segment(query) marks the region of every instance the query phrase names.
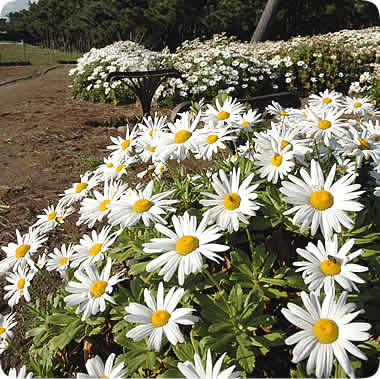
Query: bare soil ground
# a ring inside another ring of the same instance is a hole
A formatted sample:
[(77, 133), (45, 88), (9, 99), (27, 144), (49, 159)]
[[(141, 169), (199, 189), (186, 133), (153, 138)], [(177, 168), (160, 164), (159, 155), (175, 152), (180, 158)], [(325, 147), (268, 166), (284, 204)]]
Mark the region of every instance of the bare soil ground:
[[(85, 171), (94, 169), (109, 152), (105, 146), (112, 144), (109, 137), (123, 134), (116, 128), (127, 123), (134, 125), (140, 116), (140, 106), (135, 104), (117, 106), (110, 104), (95, 104), (72, 98), (70, 85), (72, 80), (67, 74), (73, 66), (59, 65), (57, 66), (34, 66), (0, 67), (0, 83), (18, 78), (33, 75), (31, 79), (18, 81), (14, 83), (0, 86), (0, 246), (7, 246), (9, 242), (16, 242), (15, 230), (25, 233), (47, 206), (57, 203), (60, 194), (78, 180)], [(17, 318), (19, 322), (16, 330), (14, 342), (25, 351), (28, 346), (24, 337), (24, 329), (22, 320), (23, 306), (17, 306), (13, 311), (18, 312)], [(22, 365), (16, 354), (10, 348), (0, 356), (3, 369)], [(0, 278), (0, 312), (4, 314), (10, 311), (6, 302), (2, 299), (5, 280)], [(61, 243), (59, 231), (49, 237), (48, 249)], [(37, 285), (41, 295), (47, 295), (51, 287), (41, 280)], [(163, 113), (168, 114), (168, 109), (153, 110)], [(4, 258), (5, 253), (0, 250), (0, 259)]]

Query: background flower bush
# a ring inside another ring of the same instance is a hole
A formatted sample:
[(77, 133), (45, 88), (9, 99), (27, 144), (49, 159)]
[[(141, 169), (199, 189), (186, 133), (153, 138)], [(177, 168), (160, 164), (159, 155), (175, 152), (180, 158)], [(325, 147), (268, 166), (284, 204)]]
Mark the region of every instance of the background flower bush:
[[(182, 78), (171, 79), (157, 91), (156, 98), (160, 105), (177, 103), (184, 100), (199, 100), (203, 97), (210, 100), (220, 92), (224, 91), (234, 97), (241, 98), (286, 90), (297, 93), (303, 96), (328, 88), (346, 93), (355, 89), (364, 95), (369, 94), (375, 99), (376, 93), (376, 72), (375, 65), (380, 63), (380, 29), (376, 27), (358, 31), (348, 30), (309, 37), (296, 37), (288, 41), (266, 42), (252, 45), (221, 34), (209, 40), (196, 39), (192, 41), (186, 41), (172, 54), (165, 50), (160, 53), (154, 53), (131, 42), (119, 42), (99, 50), (93, 49), (81, 58), (76, 69), (71, 72), (75, 74), (73, 91), (74, 95), (87, 100), (100, 101), (126, 102), (133, 100), (133, 95), (118, 82), (110, 84), (104, 82), (105, 75), (112, 71), (133, 71), (137, 66), (139, 70), (174, 67), (182, 73)], [(364, 83), (362, 74), (369, 76)], [(361, 83), (360, 89), (354, 83)]]

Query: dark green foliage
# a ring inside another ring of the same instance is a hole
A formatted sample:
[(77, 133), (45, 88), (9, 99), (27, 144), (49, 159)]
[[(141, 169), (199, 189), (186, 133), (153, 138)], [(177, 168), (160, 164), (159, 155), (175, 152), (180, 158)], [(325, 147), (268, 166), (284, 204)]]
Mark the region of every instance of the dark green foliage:
[[(191, 1), (179, 0), (41, 0), (37, 3), (32, 3), (29, 9), (10, 14), (10, 21), (7, 25), (8, 33), (16, 38), (65, 49), (73, 48), (85, 51), (93, 47), (101, 47), (118, 40), (130, 40), (141, 43), (151, 49), (161, 49), (167, 45), (172, 51), (185, 40), (190, 40), (202, 36), (210, 38), (215, 33), (225, 32), (229, 35), (235, 35), (241, 40), (249, 41), (266, 4), (266, 0), (197, 0)], [(339, 7), (336, 1), (330, 0), (313, 1), (309, 0), (289, 0), (282, 2), (268, 34), (269, 39), (287, 39), (292, 36), (317, 34), (346, 29), (359, 29), (376, 25), (378, 21), (378, 15), (372, 4), (356, 0), (339, 0)]]

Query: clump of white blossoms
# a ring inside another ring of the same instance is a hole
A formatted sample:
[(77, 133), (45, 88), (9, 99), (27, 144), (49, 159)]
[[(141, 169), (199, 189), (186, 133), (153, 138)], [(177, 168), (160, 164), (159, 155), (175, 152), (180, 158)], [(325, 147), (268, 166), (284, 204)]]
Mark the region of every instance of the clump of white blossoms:
[(305, 307), (306, 311), (297, 305), (292, 303), (288, 303), (288, 307), (281, 310), (284, 316), (292, 323), (303, 330), (296, 333), (285, 340), (286, 344), (290, 345), (297, 344), (293, 349), (293, 357), (292, 362), (297, 363), (308, 357), (306, 369), (309, 376), (314, 370), (317, 378), (330, 376), (332, 369), (334, 357), (336, 357), (346, 374), (352, 378), (354, 377), (354, 372), (346, 350), (358, 358), (366, 360), (366, 356), (353, 344), (349, 341), (364, 341), (368, 339), (370, 335), (366, 332), (372, 327), (369, 323), (357, 322), (350, 322), (362, 312), (360, 311), (355, 311), (356, 306), (352, 303), (346, 303), (347, 297), (347, 292), (343, 292), (337, 301), (333, 300), (336, 292), (332, 290), (326, 294), (326, 296), (321, 306), (315, 293), (308, 295), (304, 292), (300, 294)]
[(41, 233), (46, 233), (52, 230), (59, 224), (63, 223), (65, 218), (70, 215), (74, 212), (74, 208), (64, 206), (60, 201), (56, 206), (48, 206), (48, 208), (44, 209), (45, 214), (36, 216), (39, 220), (32, 226), (39, 229)]
[(292, 222), (301, 225), (301, 232), (304, 232), (309, 225), (311, 226), (311, 235), (314, 236), (319, 227), (325, 239), (332, 237), (333, 230), (339, 234), (342, 230), (341, 224), (350, 230), (355, 225), (345, 211), (353, 211), (357, 212), (363, 209), (363, 205), (358, 202), (353, 200), (359, 197), (365, 191), (358, 191), (361, 184), (351, 184), (357, 179), (355, 175), (348, 174), (342, 177), (333, 183), (336, 171), (336, 163), (331, 169), (326, 179), (324, 177), (323, 172), (318, 162), (311, 160), (311, 176), (303, 167), (299, 172), (303, 180), (291, 175), (287, 176), (290, 181), (282, 181), (280, 191), (285, 195), (282, 200), (296, 206), (284, 212), (284, 216), (296, 212)]
[(170, 206), (178, 202), (176, 199), (167, 199), (175, 190), (168, 191), (156, 194), (153, 194), (154, 181), (152, 179), (143, 190), (133, 190), (122, 196), (116, 201), (110, 204), (110, 209), (109, 222), (113, 225), (120, 225), (121, 228), (124, 228), (135, 225), (141, 220), (142, 220), (145, 226), (149, 226), (151, 221), (164, 224), (168, 223), (161, 217), (168, 212), (172, 212), (176, 209)]
[(104, 364), (101, 358), (97, 355), (93, 358), (87, 360), (85, 365), (87, 370), (88, 374), (78, 373), (77, 376), (78, 379), (89, 379), (93, 378), (106, 379), (114, 379), (125, 378), (128, 371), (128, 369), (124, 369), (124, 364), (125, 363), (121, 362), (114, 366), (115, 354), (111, 353)]
[(248, 226), (249, 222), (247, 216), (255, 216), (256, 212), (259, 208), (259, 204), (254, 201), (258, 196), (254, 191), (259, 184), (250, 185), (254, 175), (252, 172), (240, 185), (240, 168), (236, 169), (234, 167), (229, 179), (223, 170), (219, 170), (219, 176), (215, 173), (212, 177), (212, 185), (217, 194), (201, 192), (201, 194), (211, 199), (204, 199), (200, 200), (200, 204), (213, 207), (209, 209), (210, 215), (210, 220), (212, 220), (221, 228), (231, 233), (239, 230), (239, 220)]
[(307, 261), (299, 261), (292, 263), (299, 268), (295, 272), (302, 272), (302, 276), (310, 291), (314, 291), (318, 296), (322, 287), (326, 293), (335, 287), (335, 281), (341, 285), (343, 289), (350, 292), (354, 290), (360, 292), (355, 283), (366, 283), (355, 273), (368, 271), (367, 267), (352, 263), (351, 261), (360, 256), (363, 252), (362, 248), (351, 253), (350, 252), (355, 243), (355, 239), (350, 239), (343, 244), (341, 248), (338, 247), (338, 239), (336, 233), (331, 240), (325, 240), (325, 245), (320, 240), (316, 245), (311, 242), (309, 242), (305, 249), (298, 248), (297, 253)]
[(223, 360), (226, 354), (225, 353), (216, 361), (214, 367), (212, 361), (211, 352), (209, 348), (207, 351), (207, 356), (206, 367), (203, 366), (202, 361), (200, 357), (196, 352), (194, 355), (194, 363), (187, 361), (183, 363), (178, 363), (177, 366), (183, 375), (188, 379), (227, 379), (240, 378), (240, 371), (235, 371), (234, 373), (235, 366), (232, 366), (220, 372), (222, 366)]
[(147, 347), (150, 351), (153, 347), (156, 351), (160, 350), (163, 335), (165, 335), (169, 342), (173, 345), (184, 342), (184, 338), (179, 328), (178, 324), (187, 325), (192, 325), (200, 319), (196, 316), (189, 315), (195, 309), (187, 308), (183, 308), (175, 309), (185, 293), (183, 288), (176, 289), (172, 287), (165, 297), (163, 283), (160, 282), (157, 293), (157, 301), (148, 289), (144, 289), (144, 299), (147, 306), (136, 303), (130, 303), (125, 309), (128, 314), (123, 318), (129, 322), (143, 324), (134, 328), (127, 332), (126, 336), (133, 339), (135, 341), (139, 341), (149, 336)]
[(13, 268), (17, 269), (19, 265), (26, 263), (33, 265), (32, 260), (32, 254), (36, 252), (48, 238), (42, 234), (38, 228), (30, 227), (28, 233), (23, 235), (16, 229), (17, 244), (12, 242), (7, 245), (9, 246), (2, 246), (2, 250), (8, 255), (0, 263), (0, 275), (5, 273)]
[(26, 373), (26, 367), (25, 365), (21, 367), (18, 373), (17, 372), (16, 368), (10, 368), (7, 376), (6, 372), (5, 374), (0, 364), (0, 376), (1, 378), (5, 378), (14, 379), (14, 378), (19, 379), (32, 379), (33, 377), (33, 373), (29, 372), (30, 373)]
[(95, 264), (87, 264), (75, 271), (74, 276), (78, 281), (70, 281), (64, 289), (71, 294), (65, 297), (64, 300), (67, 306), (71, 307), (79, 304), (75, 312), (77, 314), (83, 313), (81, 320), (83, 321), (87, 320), (92, 315), (96, 315), (99, 311), (104, 312), (106, 307), (106, 301), (116, 305), (116, 303), (110, 295), (115, 284), (122, 280), (121, 276), (125, 274), (123, 272), (119, 272), (118, 274), (111, 276), (112, 260), (109, 258), (102, 272), (99, 274)]
[(18, 324), (15, 320), (16, 313), (10, 313), (5, 315), (0, 314), (0, 354), (4, 352), (8, 347), (9, 343), (8, 342), (12, 340), (14, 335), (12, 328)]
[(225, 259), (216, 253), (224, 252), (230, 248), (228, 246), (212, 243), (221, 237), (220, 228), (215, 225), (208, 227), (209, 219), (208, 211), (203, 217), (201, 222), (197, 228), (197, 220), (195, 216), (190, 216), (186, 211), (183, 216), (172, 216), (172, 223), (174, 227), (174, 231), (160, 224), (155, 224), (156, 230), (170, 238), (153, 238), (150, 242), (143, 245), (145, 253), (160, 253), (160, 256), (147, 264), (146, 269), (149, 273), (161, 267), (162, 267), (158, 275), (163, 276), (164, 281), (169, 281), (173, 276), (178, 268), (178, 284), (183, 285), (185, 276), (190, 274), (202, 271), (203, 260), (202, 255), (216, 262)]

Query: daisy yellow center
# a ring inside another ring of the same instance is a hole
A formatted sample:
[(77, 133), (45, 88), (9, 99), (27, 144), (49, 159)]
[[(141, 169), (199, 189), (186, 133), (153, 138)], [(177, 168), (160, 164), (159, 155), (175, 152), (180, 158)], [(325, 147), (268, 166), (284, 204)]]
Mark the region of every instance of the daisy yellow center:
[(333, 195), (329, 192), (325, 190), (318, 190), (313, 192), (310, 198), (310, 203), (312, 207), (318, 210), (325, 210), (329, 208), (333, 205), (334, 200)]
[(213, 135), (209, 135), (206, 139), (206, 141), (208, 144), (212, 144), (214, 143), (218, 140), (218, 136), (211, 134)]
[(234, 155), (233, 157), (234, 159), (238, 159), (238, 155)]
[(156, 146), (149, 146), (149, 151), (151, 152), (155, 152), (156, 148)]
[(372, 116), (373, 115), (372, 112), (368, 112), (368, 116)]
[(125, 166), (124, 164), (121, 164), (117, 166), (116, 171), (117, 172), (119, 173)]
[(331, 122), (327, 120), (322, 120), (318, 122), (318, 128), (321, 128), (319, 129), (325, 130), (331, 127)]
[(100, 251), (102, 247), (102, 244), (101, 243), (97, 243), (93, 245), (89, 250), (89, 255), (92, 256), (93, 256), (97, 255)]
[(380, 135), (378, 134), (373, 134), (371, 137), (371, 139), (377, 142), (380, 142)]
[(284, 149), (288, 144), (289, 146), (289, 142), (285, 140), (282, 140), (281, 143), (281, 149)]
[(109, 379), (109, 376), (100, 376), (99, 379)]
[(132, 206), (134, 212), (141, 213), (148, 211), (151, 207), (153, 205), (151, 201), (144, 199), (139, 199), (134, 203), (133, 208)]
[(80, 192), (88, 187), (88, 183), (81, 183), (77, 184), (75, 191), (76, 189), (76, 193), (80, 193)]
[(60, 223), (63, 217), (64, 216), (61, 216), (57, 217), (57, 222)]
[(152, 136), (153, 134), (153, 130), (152, 128), (149, 132), (149, 136)]
[(181, 130), (177, 132), (174, 138), (174, 142), (178, 144), (186, 142), (192, 135), (192, 134), (190, 131), (186, 130)]
[(68, 258), (67, 257), (63, 257), (59, 260), (59, 264), (62, 265), (64, 265), (68, 260)]
[(370, 148), (368, 140), (363, 138), (358, 138), (358, 139), (360, 143), (361, 144), (357, 147), (361, 150), (369, 150)]
[(246, 127), (250, 125), (251, 124), (247, 121), (243, 121), (241, 124), (242, 127)]
[(356, 108), (359, 108), (363, 105), (359, 102), (356, 102), (352, 105)]
[(281, 165), (282, 161), (282, 156), (278, 154), (275, 154), (272, 158), (272, 164), (277, 167), (279, 167)]
[(16, 258), (20, 258), (25, 256), (29, 250), (31, 246), (28, 244), (21, 244), (23, 245), (18, 246), (15, 254)]
[(284, 110), (281, 110), (280, 113), (281, 116), (287, 116), (288, 114), (288, 112)]
[(176, 244), (176, 250), (177, 254), (184, 256), (185, 256), (197, 249), (199, 246), (199, 242), (198, 238), (191, 236), (185, 235), (178, 240)]
[(331, 98), (327, 97), (326, 97), (324, 98), (323, 98), (322, 102), (326, 104), (332, 103), (330, 102), (332, 101)]
[(325, 260), (320, 264), (320, 269), (325, 276), (331, 276), (339, 274), (341, 271), (341, 266), (340, 264), (329, 259)]
[(341, 166), (340, 166), (335, 169), (339, 172), (341, 172), (345, 173), (346, 172), (346, 168)]
[(124, 140), (121, 144), (121, 147), (123, 151), (127, 149), (128, 148), (130, 144), (130, 140), (128, 139)]
[(91, 288), (90, 289), (90, 294), (94, 297), (99, 297), (104, 294), (106, 286), (107, 286), (107, 282), (102, 280), (99, 280), (92, 284)]
[(99, 205), (99, 210), (101, 211), (105, 211), (107, 208), (107, 206), (111, 201), (107, 199), (105, 200), (103, 200)]
[(229, 118), (230, 117), (230, 113), (225, 111), (222, 111), (218, 113), (217, 118), (219, 120), (224, 120)]
[(159, 310), (155, 312), (154, 312), (152, 316), (152, 321), (151, 321), (154, 326), (159, 327), (166, 325), (170, 317), (170, 313), (165, 310)]
[(107, 163), (106, 167), (107, 165), (107, 168), (112, 168), (113, 166), (113, 164), (111, 163)]
[(48, 215), (48, 219), (49, 221), (54, 220), (57, 214), (57, 213), (53, 211), (54, 212), (52, 212)]
[(24, 288), (25, 282), (25, 280), (26, 279), (22, 278), (18, 280), (17, 283), (17, 289), (20, 290)]
[(165, 167), (163, 164), (160, 168), (160, 173), (162, 173), (164, 171)]
[(229, 193), (224, 199), (224, 207), (230, 210), (232, 210), (236, 209), (240, 206), (241, 196), (236, 193)]
[(320, 319), (314, 324), (313, 329), (313, 333), (319, 343), (324, 344), (330, 344), (335, 341), (338, 337), (338, 328), (337, 324), (333, 321), (328, 319)]
[(0, 335), (2, 335), (6, 330), (6, 329), (1, 327), (0, 330)]

